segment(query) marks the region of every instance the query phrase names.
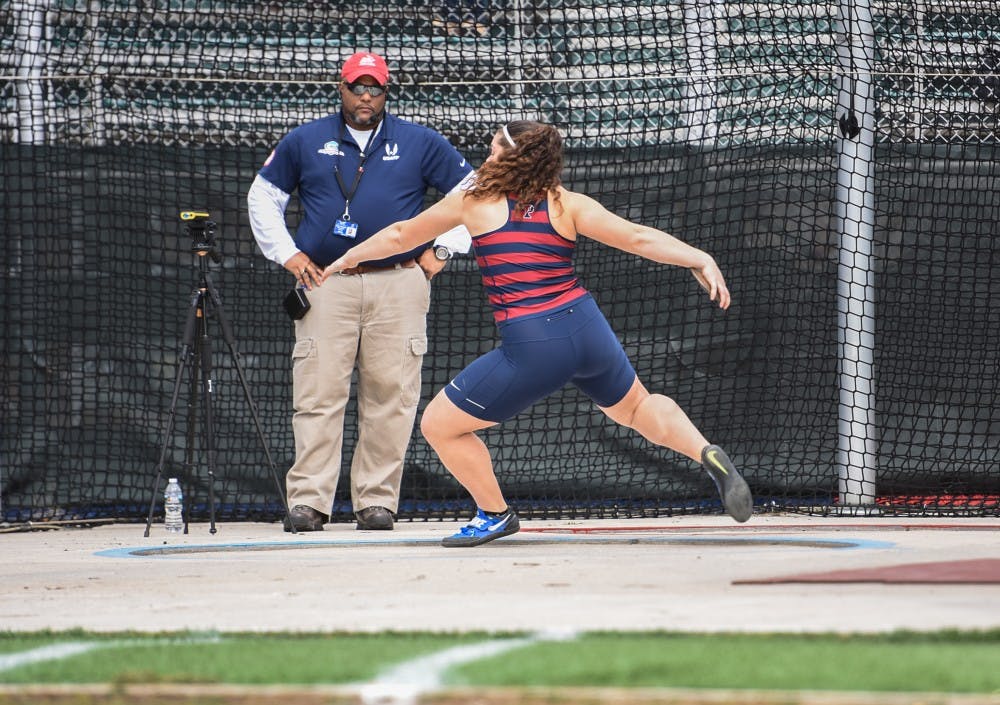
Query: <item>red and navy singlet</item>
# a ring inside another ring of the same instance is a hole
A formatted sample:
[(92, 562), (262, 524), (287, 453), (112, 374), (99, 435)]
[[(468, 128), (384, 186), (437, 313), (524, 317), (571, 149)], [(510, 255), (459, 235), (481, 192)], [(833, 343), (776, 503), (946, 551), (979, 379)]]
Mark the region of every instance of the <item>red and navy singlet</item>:
[(565, 385), (574, 385), (601, 407), (611, 407), (624, 398), (637, 377), (620, 343), (594, 300), (578, 281), (571, 262), (576, 243), (560, 236), (550, 224), (545, 200), (520, 216), (514, 214), (514, 202), (508, 198), (509, 218), (502, 228), (473, 238), (475, 252), (503, 344), (474, 360), (445, 387), (445, 394), (457, 407), (476, 418), (497, 422), (508, 419)]
[(556, 310), (588, 294), (577, 279), (572, 261), (576, 243), (559, 235), (550, 223), (547, 197), (530, 206), (521, 214), (515, 210), (516, 201), (508, 197), (507, 202), (509, 215), (506, 223), (496, 230), (473, 237), (472, 242), (488, 299), (494, 310), (494, 318), (497, 323)]

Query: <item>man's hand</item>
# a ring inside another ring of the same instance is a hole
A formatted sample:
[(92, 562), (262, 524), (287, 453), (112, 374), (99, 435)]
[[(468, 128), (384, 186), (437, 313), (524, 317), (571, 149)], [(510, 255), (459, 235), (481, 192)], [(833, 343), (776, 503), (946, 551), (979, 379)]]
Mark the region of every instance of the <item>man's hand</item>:
[(439, 260), (434, 255), (433, 246), (424, 251), (417, 260), (417, 263), (424, 272), (428, 280), (433, 280), (431, 279), (443, 270), (448, 260)]
[(294, 275), (297, 281), (307, 289), (311, 290), (313, 286), (318, 286), (322, 283), (321, 272), (320, 268), (316, 266), (304, 252), (299, 252), (284, 263), (284, 268)]

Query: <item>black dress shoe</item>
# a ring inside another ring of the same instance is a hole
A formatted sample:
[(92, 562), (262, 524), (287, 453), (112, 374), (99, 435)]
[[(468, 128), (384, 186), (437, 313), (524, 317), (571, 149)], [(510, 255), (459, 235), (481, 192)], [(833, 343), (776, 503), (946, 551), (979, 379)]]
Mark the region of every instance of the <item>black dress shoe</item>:
[(328, 521), (328, 516), (306, 505), (296, 505), (290, 510), (289, 514), (284, 520), (284, 531), (291, 532), (293, 524), (296, 532), (322, 531), (325, 523)]
[(362, 530), (393, 530), (393, 514), (386, 508), (379, 506), (371, 506), (356, 512), (357, 524), (357, 529)]

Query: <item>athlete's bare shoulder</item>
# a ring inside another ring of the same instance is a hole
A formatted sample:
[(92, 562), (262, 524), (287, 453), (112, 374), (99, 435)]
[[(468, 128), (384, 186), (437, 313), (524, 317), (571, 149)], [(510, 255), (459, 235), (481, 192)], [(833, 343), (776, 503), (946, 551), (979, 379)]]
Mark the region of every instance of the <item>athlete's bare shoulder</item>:
[(508, 213), (505, 200), (499, 197), (495, 199), (477, 200), (470, 198), (465, 198), (463, 202), (463, 221), (469, 231), (474, 235), (482, 234), (502, 227), (506, 222)]
[(548, 197), (550, 222), (559, 234), (566, 239), (575, 240), (578, 232), (575, 223), (574, 210), (575, 212), (574, 200), (576, 193), (561, 186), (550, 192)]
[(585, 194), (559, 187), (561, 197), (567, 204), (568, 208), (572, 213), (582, 208), (586, 208), (593, 207), (597, 202), (591, 197)]

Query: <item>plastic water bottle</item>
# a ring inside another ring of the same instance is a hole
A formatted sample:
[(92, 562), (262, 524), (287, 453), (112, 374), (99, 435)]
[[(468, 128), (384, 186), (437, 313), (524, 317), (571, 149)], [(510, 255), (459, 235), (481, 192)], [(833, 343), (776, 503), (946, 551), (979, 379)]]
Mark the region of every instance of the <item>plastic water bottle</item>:
[(177, 533), (182, 532), (184, 527), (183, 520), (183, 496), (181, 488), (176, 478), (169, 478), (164, 494), (165, 519), (164, 521), (166, 532)]

